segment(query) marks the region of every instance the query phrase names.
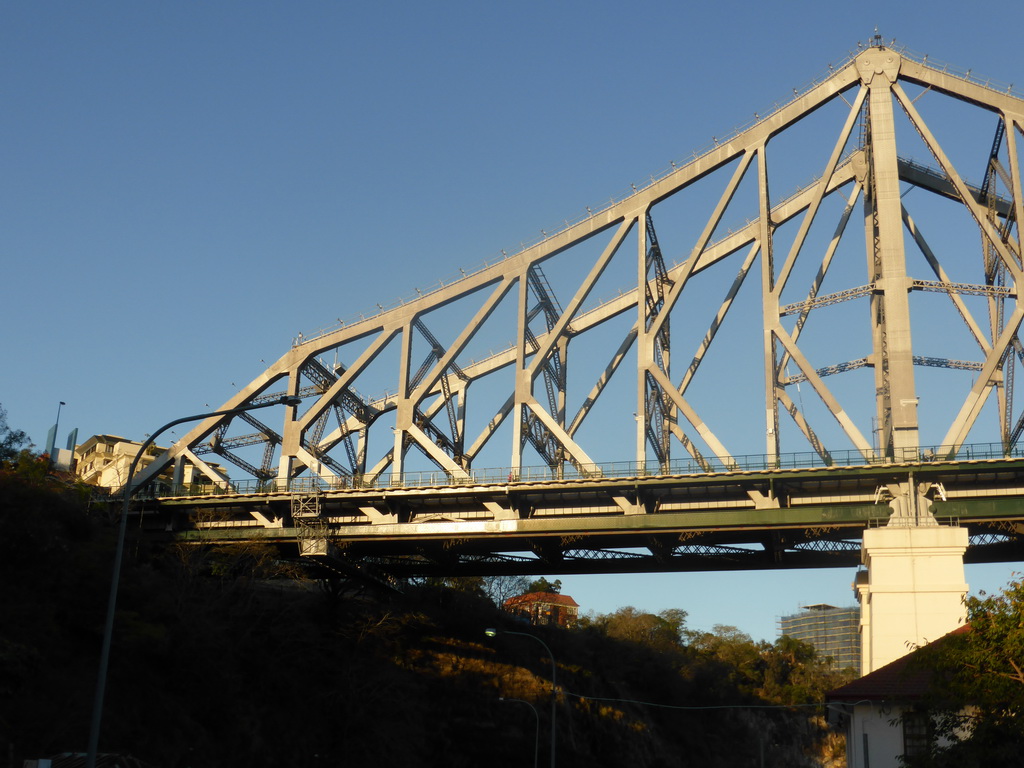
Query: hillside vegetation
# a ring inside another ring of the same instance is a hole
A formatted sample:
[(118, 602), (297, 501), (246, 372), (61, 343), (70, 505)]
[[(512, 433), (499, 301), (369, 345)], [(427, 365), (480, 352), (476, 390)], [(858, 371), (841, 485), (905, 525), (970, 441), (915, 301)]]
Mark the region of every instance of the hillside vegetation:
[[(432, 766), (532, 766), (538, 740), (541, 766), (548, 763), (551, 663), (540, 644), (513, 635), (483, 636), (487, 625), (529, 632), (545, 640), (557, 660), (557, 762), (565, 768), (603, 766), (838, 766), (843, 745), (823, 725), (822, 692), (842, 682), (804, 645), (784, 637), (773, 644), (755, 642), (732, 627), (706, 634), (687, 631), (683, 609), (656, 616), (625, 607), (613, 614), (587, 617), (575, 630), (551, 630), (510, 623), (473, 581), (409, 585), (404, 597), (388, 597), (306, 580), (301, 570), (262, 544), (209, 548), (145, 541), (131, 535), (124, 566), (100, 751), (132, 755), (147, 765), (196, 768), (246, 766)], [(91, 503), (89, 490), (47, 475), (44, 464), (25, 453), (0, 471), (0, 575), (5, 586), (0, 612), (0, 765), (86, 748), (116, 531), (109, 505)]]

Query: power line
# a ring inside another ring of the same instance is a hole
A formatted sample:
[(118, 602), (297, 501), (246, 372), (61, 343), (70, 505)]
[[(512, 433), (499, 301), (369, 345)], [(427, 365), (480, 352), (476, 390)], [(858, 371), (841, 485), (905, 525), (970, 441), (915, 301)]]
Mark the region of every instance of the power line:
[(778, 705), (764, 704), (734, 704), (712, 705), (673, 705), (627, 699), (587, 696), (564, 690), (559, 691), (567, 696), (571, 696), (583, 700), (641, 705), (668, 709), (685, 710), (709, 710), (732, 709), (781, 709), (818, 708), (827, 706), (824, 702), (807, 704)]

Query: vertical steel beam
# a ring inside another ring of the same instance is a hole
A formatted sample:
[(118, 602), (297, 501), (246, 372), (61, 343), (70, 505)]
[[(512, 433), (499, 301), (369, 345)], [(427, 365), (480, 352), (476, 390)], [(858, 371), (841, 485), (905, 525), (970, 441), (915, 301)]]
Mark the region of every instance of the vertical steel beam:
[(406, 450), (406, 435), (413, 422), (413, 416), (414, 404), (411, 398), (412, 390), (410, 378), (414, 316), (410, 316), (407, 321), (403, 324), (401, 334), (401, 347), (399, 365), (397, 406), (394, 433), (394, 445), (392, 457), (392, 471), (395, 477), (401, 478), (404, 471), (404, 461)]
[(647, 302), (642, 297), (648, 278), (647, 247), (647, 215), (639, 215), (637, 221), (637, 327), (638, 332), (637, 343), (636, 397), (634, 403), (634, 418), (636, 430), (635, 459), (639, 466), (646, 467), (646, 430), (648, 417), (645, 392), (648, 368), (653, 365), (654, 347), (654, 335), (649, 331), (651, 310)]
[(869, 88), (869, 192), (868, 200), (871, 237), (868, 244), (873, 281), (876, 291), (873, 321), (876, 325), (874, 356), (883, 433), (890, 438), (887, 447), (898, 457), (917, 451), (919, 444), (917, 405), (911, 339), (909, 296), (912, 282), (907, 274), (906, 265), (893, 107), (892, 87), (899, 73), (900, 56), (892, 50), (879, 49), (857, 59), (863, 83)]
[(525, 404), (532, 395), (532, 378), (526, 364), (527, 329), (528, 317), (529, 289), (525, 268), (518, 277), (519, 289), (517, 296), (517, 313), (514, 387), (512, 413), (512, 428), (513, 433), (512, 450), (510, 465), (513, 471), (518, 473), (522, 465), (524, 437), (523, 430), (523, 421)]
[(762, 282), (762, 299), (764, 358), (763, 373), (765, 386), (766, 450), (768, 463), (773, 463), (777, 460), (780, 449), (779, 441), (778, 394), (779, 388), (777, 350), (775, 331), (779, 321), (779, 301), (775, 286), (774, 252), (772, 243), (773, 233), (765, 144), (757, 148), (757, 160), (759, 211), (759, 236)]
[[(286, 487), (293, 476), (301, 442), (301, 434), (302, 428), (298, 418), (298, 406), (289, 404), (286, 409), (282, 433), (282, 440), (278, 474), (278, 482)], [(287, 396), (294, 398), (298, 398), (300, 386), (299, 367), (297, 365), (288, 375)]]

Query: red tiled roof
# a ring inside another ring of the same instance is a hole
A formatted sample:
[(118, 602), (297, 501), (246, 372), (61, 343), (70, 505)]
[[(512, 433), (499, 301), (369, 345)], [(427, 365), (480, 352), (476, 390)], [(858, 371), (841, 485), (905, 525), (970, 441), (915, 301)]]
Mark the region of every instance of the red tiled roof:
[[(908, 669), (914, 651), (862, 677), (827, 693), (825, 698), (830, 701), (893, 700), (910, 700), (919, 698), (929, 690), (932, 673), (930, 669)], [(970, 630), (969, 625), (965, 625), (934, 641), (931, 645), (944, 642), (948, 638), (962, 634)]]
[(532, 592), (507, 599), (503, 605), (507, 608), (526, 604), (541, 603), (551, 605), (559, 605), (573, 607), (579, 607), (578, 604), (571, 596), (548, 592)]

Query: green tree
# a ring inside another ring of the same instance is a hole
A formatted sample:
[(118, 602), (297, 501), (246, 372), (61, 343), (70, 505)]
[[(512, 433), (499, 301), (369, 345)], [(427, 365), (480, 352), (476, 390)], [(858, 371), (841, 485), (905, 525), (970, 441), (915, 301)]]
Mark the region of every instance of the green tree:
[(557, 579), (553, 582), (548, 581), (545, 577), (540, 577), (529, 583), (527, 588), (527, 592), (537, 592), (560, 593), (562, 586), (561, 581)]
[(480, 596), (484, 595), (485, 581), (483, 576), (463, 576), (459, 577), (445, 576), (437, 577), (427, 577), (422, 580), (422, 586), (430, 588), (443, 588), (458, 592)]
[(10, 428), (7, 421), (7, 412), (0, 403), (0, 463), (8, 462), (16, 458), (22, 449), (27, 446), (29, 442), (27, 434), (21, 430), (15, 430)]
[(593, 620), (593, 625), (609, 637), (641, 644), (662, 651), (677, 650), (682, 647), (685, 630), (686, 611), (679, 609), (668, 609), (656, 614), (641, 611), (632, 606), (626, 606), (610, 614), (600, 615)]
[(849, 681), (853, 676), (851, 672), (832, 669), (828, 660), (820, 657), (813, 645), (783, 634), (772, 646), (762, 642), (762, 677), (760, 694), (773, 702), (789, 704), (804, 704), (823, 701), (826, 692)]
[(731, 686), (749, 695), (754, 694), (761, 686), (763, 679), (763, 661), (759, 647), (748, 634), (731, 625), (715, 624), (711, 633), (695, 634), (691, 639), (692, 646), (701, 653), (707, 660), (717, 662), (720, 670), (715, 674), (719, 679), (717, 684)]
[(483, 577), (483, 591), (486, 597), (498, 607), (502, 607), (507, 599), (530, 592), (529, 583), (526, 577), (518, 575), (506, 575), (502, 576), (491, 576)]
[(981, 594), (966, 599), (968, 627), (918, 650), (912, 660), (912, 669), (929, 671), (931, 675), (930, 693), (925, 703), (933, 717), (937, 745), (929, 757), (909, 763), (916, 766), (989, 766), (1018, 765), (1024, 749), (1024, 579), (1012, 580), (998, 595)]

